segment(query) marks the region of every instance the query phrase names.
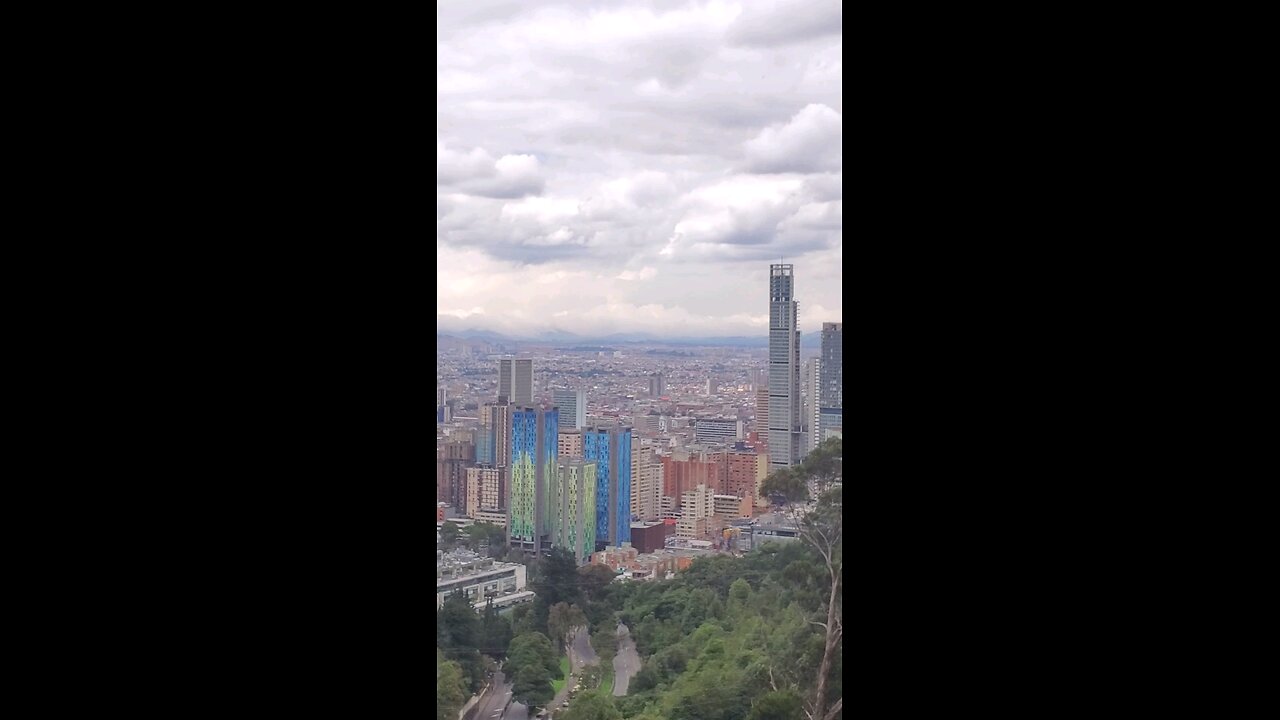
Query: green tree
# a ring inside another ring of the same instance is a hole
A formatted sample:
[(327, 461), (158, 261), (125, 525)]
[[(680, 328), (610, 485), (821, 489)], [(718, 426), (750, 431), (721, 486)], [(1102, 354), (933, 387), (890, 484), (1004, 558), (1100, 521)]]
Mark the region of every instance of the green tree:
[(524, 665), (519, 668), (514, 675), (512, 696), (514, 700), (528, 706), (531, 711), (545, 706), (554, 696), (554, 690), (551, 684), (552, 676), (542, 668), (535, 665)]
[(512, 625), (510, 621), (498, 613), (491, 599), (486, 604), (484, 613), (481, 619), (478, 637), (478, 646), (481, 652), (491, 657), (498, 658), (504, 657), (513, 637)]
[(460, 533), (458, 525), (446, 519), (440, 528), (441, 544), (446, 547), (450, 548), (455, 547)]
[(437, 647), (437, 720), (456, 720), (467, 696), (461, 669), (457, 663), (447, 661), (441, 650)]
[(610, 697), (596, 691), (585, 691), (575, 698), (570, 708), (561, 715), (558, 720), (622, 720), (622, 716)]
[(526, 667), (539, 668), (547, 677), (549, 683), (551, 678), (559, 675), (559, 655), (548, 638), (540, 633), (535, 632), (516, 636), (510, 644), (505, 665), (508, 670), (514, 673)]
[(485, 522), (477, 522), (468, 528), (468, 545), (477, 552), (486, 546), (488, 557), (496, 558), (505, 556), (507, 552), (506, 539), (506, 529), (494, 524)]
[(803, 700), (796, 692), (789, 690), (771, 692), (760, 698), (752, 708), (747, 720), (804, 720)]
[(750, 584), (745, 580), (740, 578), (732, 582), (730, 588), (729, 595), (731, 599), (741, 602), (745, 602), (749, 597), (751, 593), (751, 589)]

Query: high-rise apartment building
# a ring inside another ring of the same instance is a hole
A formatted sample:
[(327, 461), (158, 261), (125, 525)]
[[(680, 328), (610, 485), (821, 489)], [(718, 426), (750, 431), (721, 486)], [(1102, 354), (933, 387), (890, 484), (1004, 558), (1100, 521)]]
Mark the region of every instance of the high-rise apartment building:
[(586, 394), (584, 390), (557, 390), (553, 392), (553, 404), (559, 410), (563, 428), (582, 428), (586, 426)]
[(713, 493), (719, 489), (719, 481), (722, 473), (719, 464), (707, 457), (697, 456), (685, 451), (678, 450), (669, 455), (660, 457), (663, 471), (663, 495), (673, 497), (677, 503), (681, 502), (684, 493), (695, 488), (699, 485), (707, 485)]
[(499, 403), (504, 399), (515, 405), (524, 406), (533, 405), (533, 376), (532, 359), (503, 358), (499, 359), (498, 394)]
[(481, 406), (479, 413), (480, 428), (477, 434), (476, 457), (478, 463), (506, 468), (510, 463), (510, 450), (511, 406), (503, 403), (486, 403)]
[(558, 455), (558, 411), (520, 407), (512, 410), (511, 453), (508, 487), (508, 538), (511, 545), (529, 552), (539, 553), (550, 546), (553, 498), (553, 480), (556, 476)]
[(562, 459), (575, 457), (578, 458), (583, 458), (583, 435), (581, 430), (561, 429), (558, 434), (558, 454)]
[(467, 468), (468, 501), (467, 516), (477, 519), (477, 514), (480, 509), (496, 510), (505, 507), (505, 496), (504, 469), (488, 466)]
[(474, 464), (475, 450), (473, 443), (466, 441), (449, 441), (437, 446), (437, 502), (448, 502), (460, 514), (465, 512), (467, 501), (467, 468)]
[(619, 545), (624, 542), (630, 542), (632, 465), (631, 459), (632, 443), (632, 428), (628, 427), (587, 428), (583, 433), (583, 459), (596, 462), (597, 488), (595, 498), (597, 511), (595, 539), (598, 545)]
[(553, 546), (565, 548), (572, 553), (579, 564), (583, 564), (596, 549), (596, 502), (595, 497), (597, 489), (596, 463), (576, 458), (558, 460), (553, 530)]
[(753, 504), (758, 500), (758, 490), (767, 473), (767, 456), (758, 453), (730, 450), (714, 454), (713, 458), (721, 467), (721, 481), (719, 487), (721, 493), (742, 498), (749, 498)]
[(800, 392), (800, 333), (798, 329), (798, 304), (794, 299), (794, 266), (790, 264), (771, 264), (770, 269), (770, 292), (768, 444), (771, 469), (787, 468), (798, 463), (802, 454)]

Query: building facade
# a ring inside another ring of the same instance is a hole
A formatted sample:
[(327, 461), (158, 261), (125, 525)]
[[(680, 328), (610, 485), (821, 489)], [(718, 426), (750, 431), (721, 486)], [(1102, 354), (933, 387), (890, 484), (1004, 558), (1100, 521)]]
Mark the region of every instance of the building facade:
[(504, 358), (499, 360), (498, 395), (499, 402), (505, 400), (515, 405), (522, 406), (533, 405), (533, 376), (532, 359)]
[(579, 458), (583, 458), (583, 433), (579, 430), (569, 430), (561, 429), (558, 435), (558, 453), (561, 458), (569, 458), (574, 457)]
[(553, 394), (553, 404), (559, 410), (563, 428), (570, 428), (577, 429), (586, 427), (586, 394), (584, 390), (555, 390)]
[(771, 469), (788, 468), (798, 463), (802, 454), (800, 392), (800, 333), (798, 329), (798, 304), (794, 299), (794, 266), (789, 264), (772, 264), (770, 268), (770, 304), (768, 406), (768, 446)]
[(553, 536), (553, 546), (563, 548), (571, 552), (579, 564), (585, 563), (596, 549), (596, 514), (597, 470), (596, 463), (574, 458), (559, 460)]
[(508, 486), (508, 538), (511, 545), (527, 552), (539, 553), (550, 547), (552, 494), (558, 456), (558, 411), (524, 407), (512, 409), (511, 457)]
[(696, 420), (694, 426), (696, 443), (715, 444), (728, 444), (744, 438), (742, 421), (728, 418), (701, 418)]
[(596, 518), (596, 543), (603, 545), (619, 545), (630, 540), (631, 510), (632, 428), (628, 427), (589, 428), (583, 432), (583, 459), (596, 462), (597, 489), (595, 499), (597, 511)]

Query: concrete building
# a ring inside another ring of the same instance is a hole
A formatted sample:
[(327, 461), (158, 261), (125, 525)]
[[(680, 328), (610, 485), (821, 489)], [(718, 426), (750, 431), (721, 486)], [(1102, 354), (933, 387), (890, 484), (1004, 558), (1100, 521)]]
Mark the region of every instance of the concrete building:
[(715, 494), (713, 498), (713, 512), (715, 516), (727, 521), (737, 519), (750, 517), (754, 508), (754, 504), (751, 498), (732, 495)]
[(595, 539), (598, 546), (619, 545), (630, 541), (631, 510), (632, 428), (623, 426), (589, 428), (583, 432), (583, 458), (597, 463), (596, 475), (597, 485), (595, 500), (597, 510)]
[(709, 534), (711, 526), (708, 522), (714, 515), (714, 493), (706, 484), (700, 484), (694, 488), (683, 493), (681, 497), (680, 517), (676, 524), (676, 535), (680, 537), (700, 539)]
[(437, 551), (437, 608), (451, 592), (462, 592), (469, 601), (475, 602), (490, 597), (499, 597), (522, 591), (526, 588), (526, 569), (524, 565), (497, 562), (466, 551), (454, 551), (447, 554)]
[(753, 452), (743, 451), (726, 451), (713, 454), (713, 459), (721, 468), (721, 482), (719, 486), (720, 492), (742, 498), (749, 498), (753, 504), (759, 500), (759, 487), (768, 473), (767, 456)]
[(743, 439), (744, 435), (743, 423), (739, 420), (728, 418), (699, 418), (694, 421), (695, 439), (696, 443), (713, 444), (730, 444), (735, 441)]
[(656, 398), (666, 396), (666, 391), (665, 378), (663, 373), (657, 373), (650, 376), (649, 381), (649, 394), (651, 398)]
[(632, 465), (633, 469), (632, 502), (632, 515), (640, 520), (649, 521), (658, 519), (661, 515), (661, 499), (664, 488), (664, 475), (663, 466), (652, 447), (640, 447), (638, 438), (633, 437)]
[(647, 522), (634, 523), (631, 530), (632, 540), (631, 545), (641, 553), (648, 553), (660, 550), (664, 547), (666, 539), (674, 534), (675, 526), (661, 521)]
[(508, 538), (511, 546), (537, 554), (550, 547), (553, 499), (553, 479), (556, 475), (558, 455), (558, 411), (525, 407), (512, 410), (511, 461), (508, 486)]
[(510, 449), (511, 405), (504, 403), (486, 403), (481, 406), (479, 413), (480, 428), (477, 434), (477, 463), (506, 468), (510, 463)]
[(483, 522), (492, 524), (506, 529), (507, 523), (507, 514), (505, 510), (494, 508), (483, 508), (476, 513), (474, 518), (476, 522)]
[(798, 305), (794, 298), (794, 266), (790, 264), (772, 264), (770, 268), (770, 293), (769, 368), (768, 445), (771, 470), (790, 467), (798, 463), (801, 457), (800, 358), (800, 333), (798, 329)]
[(567, 429), (561, 429), (558, 434), (558, 453), (561, 458), (583, 458), (583, 436), (581, 430)]
[(681, 501), (684, 493), (695, 488), (699, 485), (705, 485), (715, 491), (720, 490), (720, 468), (714, 460), (684, 451), (673, 451), (673, 454), (662, 456), (663, 474), (663, 494)]
[(523, 406), (533, 405), (533, 376), (532, 359), (503, 358), (498, 361), (498, 399), (501, 403), (504, 399), (514, 405)]
[(474, 443), (464, 440), (441, 443), (437, 449), (437, 501), (445, 502), (456, 508), (465, 508), (467, 503), (466, 488), (466, 469), (474, 464)]
[(477, 513), (483, 508), (490, 508), (495, 509), (502, 508), (505, 500), (503, 477), (503, 470), (492, 466), (480, 466), (467, 469), (467, 516), (475, 518)]
[(553, 527), (553, 546), (567, 549), (574, 555), (579, 564), (585, 563), (596, 549), (596, 486), (597, 467), (595, 462), (574, 458), (558, 460), (558, 475), (556, 487), (555, 517)]
[(587, 403), (585, 390), (557, 390), (553, 392), (553, 404), (560, 411), (563, 427), (576, 429), (585, 427)]

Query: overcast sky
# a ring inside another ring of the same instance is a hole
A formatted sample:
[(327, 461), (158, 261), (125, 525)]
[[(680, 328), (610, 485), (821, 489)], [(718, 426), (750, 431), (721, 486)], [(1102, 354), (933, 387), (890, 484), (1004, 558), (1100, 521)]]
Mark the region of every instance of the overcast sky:
[(802, 331), (816, 332), (823, 321), (841, 321), (842, 189), (841, 3), (837, 0), (678, 2), (667, 0), (439, 0), (437, 47), (437, 323), (441, 333), (475, 328), (520, 335), (551, 329), (588, 335), (646, 331), (671, 336), (768, 334), (768, 263), (794, 263)]

